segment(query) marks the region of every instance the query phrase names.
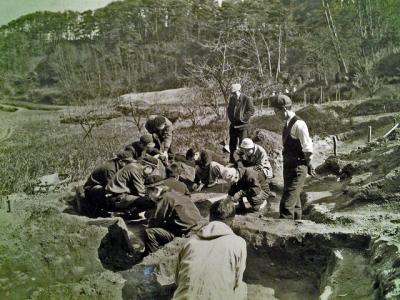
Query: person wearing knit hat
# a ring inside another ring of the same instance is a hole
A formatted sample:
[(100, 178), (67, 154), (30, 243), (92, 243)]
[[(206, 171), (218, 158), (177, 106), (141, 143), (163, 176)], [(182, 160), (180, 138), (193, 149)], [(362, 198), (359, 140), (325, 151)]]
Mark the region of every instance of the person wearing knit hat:
[(134, 141), (133, 143), (128, 145), (125, 147), (125, 151), (127, 151), (131, 152), (131, 156), (136, 160), (143, 158), (143, 156), (147, 154), (153, 156), (160, 155), (160, 151), (159, 150), (155, 148), (155, 142), (154, 144), (152, 135), (146, 134), (148, 135), (142, 135), (138, 141)]
[(300, 196), (304, 186), (307, 174), (312, 176), (316, 176), (315, 172), (311, 164), (311, 158), (313, 151), (313, 143), (308, 130), (307, 124), (292, 111), (292, 100), (287, 95), (278, 95), (272, 99), (271, 105), (274, 109), (274, 112), (279, 119), (282, 120), (284, 129), (282, 134), (283, 152), (283, 167), (284, 187), (282, 197), (280, 204), (280, 218), (299, 220), (302, 218), (302, 210)]
[(237, 83), (232, 84), (231, 91), (232, 92), (229, 101), (227, 111), (228, 118), (230, 122), (229, 135), (230, 162), (234, 164), (234, 153), (236, 150), (238, 145), (242, 140), (248, 136), (248, 125), (250, 118), (254, 115), (255, 111), (254, 107), (253, 102), (249, 97), (241, 93), (241, 85)]
[(151, 134), (156, 148), (160, 150), (162, 158), (167, 159), (168, 157), (168, 152), (171, 152), (170, 148), (171, 146), (173, 134), (173, 127), (172, 122), (163, 116), (150, 116), (146, 122), (145, 125), (146, 130)]

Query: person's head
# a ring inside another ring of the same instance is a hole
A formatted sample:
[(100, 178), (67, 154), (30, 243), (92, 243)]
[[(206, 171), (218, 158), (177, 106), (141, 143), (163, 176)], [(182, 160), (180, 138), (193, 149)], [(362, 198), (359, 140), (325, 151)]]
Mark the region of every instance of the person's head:
[(279, 119), (284, 120), (288, 117), (288, 113), (287, 112), (291, 110), (292, 104), (292, 102), (290, 98), (286, 95), (278, 95), (278, 96), (272, 99), (271, 105), (274, 109), (274, 111), (276, 115)]
[(166, 174), (167, 178), (176, 178), (178, 179), (180, 174), (179, 167), (175, 162), (168, 167), (166, 169)]
[(145, 183), (146, 188), (146, 192), (149, 197), (153, 202), (157, 202), (160, 198), (162, 192), (165, 186), (164, 185), (164, 178), (158, 175), (153, 175), (146, 178)]
[(229, 226), (233, 226), (232, 225), (235, 215), (235, 206), (233, 202), (227, 199), (223, 199), (213, 203), (210, 208), (210, 215), (209, 217), (210, 221), (218, 221), (223, 222)]
[(236, 95), (238, 97), (240, 96), (241, 90), (241, 85), (238, 83), (234, 83), (236, 84), (232, 84), (231, 89), (231, 93)]
[(116, 159), (119, 166), (121, 168), (127, 164), (133, 162), (134, 162), (133, 156), (131, 151), (125, 150), (116, 154), (115, 160)]
[(144, 166), (143, 171), (144, 175), (147, 176), (151, 174), (154, 170), (158, 168), (158, 160), (155, 158), (149, 155), (145, 155), (145, 157), (138, 161)]
[(145, 147), (150, 148), (154, 148), (155, 146), (155, 142), (154, 144), (153, 137), (151, 135), (147, 134), (148, 135), (142, 135), (139, 140), (141, 144)]
[(165, 128), (166, 124), (166, 120), (165, 118), (161, 116), (158, 116), (154, 118), (154, 125), (157, 130), (161, 131)]
[(196, 160), (198, 165), (203, 167), (208, 166), (211, 162), (211, 156), (209, 152), (204, 150), (202, 150), (199, 154), (199, 156), (197, 160)]
[(190, 148), (186, 151), (185, 158), (190, 161), (192, 160), (195, 160), (195, 150), (193, 148)]
[(245, 153), (245, 155), (249, 156), (253, 154), (255, 150), (255, 145), (253, 141), (249, 138), (244, 138), (246, 139), (243, 139), (240, 145), (240, 149)]
[(239, 181), (239, 172), (237, 169), (230, 167), (224, 167), (221, 173), (221, 177), (225, 180), (230, 183), (235, 183)]

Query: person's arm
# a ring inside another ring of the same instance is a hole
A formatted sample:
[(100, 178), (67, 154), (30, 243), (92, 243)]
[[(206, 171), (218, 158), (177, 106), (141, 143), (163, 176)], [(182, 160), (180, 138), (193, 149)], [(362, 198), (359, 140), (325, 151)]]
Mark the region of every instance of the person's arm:
[(228, 118), (230, 122), (230, 123), (234, 123), (234, 104), (235, 98), (234, 100), (233, 96), (230, 96), (227, 108), (227, 112)]
[[(138, 193), (138, 196), (144, 196), (146, 191), (143, 178), (139, 172), (138, 170), (133, 170), (132, 168), (132, 170), (130, 173), (129, 180), (131, 184), (135, 187)], [(134, 194), (132, 190), (131, 192), (133, 194)]]
[(235, 278), (235, 285), (234, 289), (238, 288), (242, 284), (243, 278), (243, 274), (245, 270), (246, 266), (247, 252), (246, 246), (246, 242), (243, 240), (241, 240), (241, 244), (236, 259)]
[(294, 133), (296, 138), (298, 138), (300, 141), (305, 158), (308, 169), (308, 174), (315, 177), (316, 175), (315, 171), (311, 164), (311, 159), (313, 152), (313, 143), (311, 138), (309, 134), (308, 128), (305, 122), (301, 120), (296, 122), (294, 127), (295, 127)]
[(167, 119), (166, 118), (166, 123), (165, 128), (163, 134), (163, 150), (167, 152), (170, 147), (172, 142), (173, 130), (173, 126), (171, 122)]
[(259, 147), (260, 155), (256, 168), (260, 168), (263, 172), (267, 178), (272, 178), (273, 176), (272, 166), (271, 165), (267, 154), (265, 150), (261, 147)]
[(251, 117), (255, 114), (255, 110), (253, 102), (251, 98), (246, 96), (247, 97), (247, 101), (244, 113), (244, 121), (247, 122), (249, 121)]

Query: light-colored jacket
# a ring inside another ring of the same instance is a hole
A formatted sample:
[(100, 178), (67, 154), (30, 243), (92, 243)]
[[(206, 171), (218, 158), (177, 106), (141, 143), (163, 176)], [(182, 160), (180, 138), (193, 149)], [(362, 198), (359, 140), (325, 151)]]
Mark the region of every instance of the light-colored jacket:
[(256, 167), (260, 169), (268, 179), (273, 177), (273, 173), (271, 165), (267, 154), (263, 147), (257, 144), (254, 144), (255, 148), (253, 153), (249, 156), (248, 156), (240, 149), (237, 150), (235, 154), (235, 158), (237, 162), (239, 167)]
[(213, 221), (198, 231), (196, 235), (189, 240), (180, 252), (176, 275), (176, 279), (177, 289), (174, 294), (173, 300), (222, 300), (220, 299), (238, 300), (247, 299), (247, 285), (242, 281), (246, 263), (247, 252), (246, 249), (246, 242), (240, 237), (234, 234), (230, 227), (223, 223), (218, 221)]

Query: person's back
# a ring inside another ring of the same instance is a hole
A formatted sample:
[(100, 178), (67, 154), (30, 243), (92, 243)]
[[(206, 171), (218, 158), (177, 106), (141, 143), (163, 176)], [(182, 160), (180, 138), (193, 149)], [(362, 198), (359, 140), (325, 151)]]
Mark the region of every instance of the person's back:
[(229, 226), (233, 221), (235, 210), (234, 204), (230, 201), (225, 201), (214, 202), (210, 209), (210, 223), (199, 230), (184, 246), (180, 253), (177, 267), (176, 278), (177, 288), (173, 297), (174, 300), (187, 299), (195, 300), (205, 299), (209, 300), (213, 299), (217, 300), (222, 299), (247, 299), (247, 285), (242, 281), (246, 263), (247, 252), (245, 240), (234, 234)]
[(105, 187), (114, 175), (121, 167), (118, 163), (118, 158), (114, 158), (114, 159), (109, 160), (97, 167), (95, 169), (91, 174), (86, 182), (84, 186), (87, 187), (91, 187), (97, 185), (101, 185), (99, 186)]

